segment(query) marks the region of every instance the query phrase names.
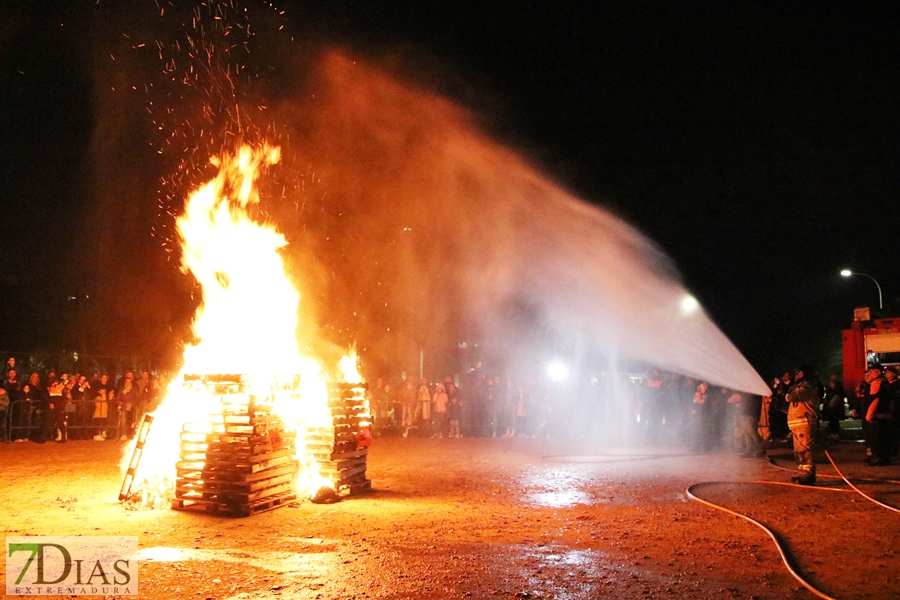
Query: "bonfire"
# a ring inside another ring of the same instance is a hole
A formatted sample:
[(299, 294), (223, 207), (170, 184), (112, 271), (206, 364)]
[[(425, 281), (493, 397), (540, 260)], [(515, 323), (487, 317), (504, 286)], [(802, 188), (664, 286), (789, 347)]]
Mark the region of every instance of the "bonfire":
[[(285, 237), (271, 225), (255, 222), (247, 207), (260, 201), (255, 181), (267, 167), (279, 161), (279, 149), (266, 145), (256, 148), (244, 144), (235, 154), (212, 158), (219, 173), (189, 195), (183, 215), (176, 221), (182, 247), (182, 268), (201, 284), (203, 296), (192, 323), (195, 342), (185, 348), (182, 368), (172, 380), (158, 409), (145, 421), (122, 461), (127, 474), (122, 496), (130, 506), (150, 507), (170, 504), (189, 478), (202, 499), (225, 487), (222, 473), (210, 466), (212, 450), (227, 450), (236, 460), (246, 458), (239, 450), (258, 446), (267, 439), (270, 447), (266, 456), (283, 451), (290, 452), (291, 487), (303, 498), (322, 497), (324, 487), (336, 494), (341, 472), (333, 467), (327, 478), (320, 471), (324, 462), (361, 458), (364, 481), (366, 434), (370, 419), (364, 393), (339, 391), (343, 403), (336, 412), (335, 393), (329, 403), (329, 380), (352, 384), (337, 390), (361, 388), (355, 353), (345, 356), (331, 379), (319, 359), (301, 354), (296, 338), (300, 294), (287, 276), (280, 251), (286, 244)], [(353, 449), (336, 445), (347, 441), (348, 428), (358, 441)], [(284, 464), (278, 463), (278, 485), (284, 487)], [(322, 443), (330, 436), (334, 446), (327, 448)], [(245, 496), (257, 493), (245, 485)]]

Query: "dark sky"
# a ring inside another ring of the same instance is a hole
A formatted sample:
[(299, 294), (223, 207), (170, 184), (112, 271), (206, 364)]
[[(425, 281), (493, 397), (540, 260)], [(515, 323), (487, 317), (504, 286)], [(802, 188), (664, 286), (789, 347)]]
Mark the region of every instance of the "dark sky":
[[(713, 8), (658, 7), (658, 3), (379, 2), (337, 0), (281, 3), (287, 27), (304, 40), (346, 45), (362, 55), (405, 55), (407, 65), (423, 65), (420, 81), (478, 113), (490, 134), (515, 148), (577, 196), (614, 211), (646, 233), (674, 259), (686, 283), (724, 331), (765, 377), (801, 361), (817, 363), (823, 372), (835, 369), (841, 329), (850, 323), (854, 306), (877, 306), (877, 288), (864, 277), (840, 278), (844, 266), (873, 275), (883, 287), (885, 317), (900, 311), (898, 220), (900, 112), (900, 65), (895, 22), (887, 10), (815, 3), (721, 3)], [(155, 250), (158, 240), (149, 236), (159, 209), (153, 202), (122, 212), (121, 218), (146, 223), (147, 237), (124, 242), (108, 231), (116, 220), (98, 219), (92, 194), (99, 176), (92, 168), (89, 151), (94, 130), (107, 116), (95, 100), (95, 59), (110, 32), (126, 35), (134, 24), (104, 1), (28, 3), (11, 11), (0, 29), (0, 309), (0, 349), (19, 351), (72, 349), (142, 354), (166, 345), (164, 323), (185, 319), (184, 302), (166, 299), (191, 292)], [(85, 295), (145, 298), (150, 292), (93, 265), (98, 246), (120, 248), (139, 269), (169, 269), (154, 287), (152, 304), (166, 309), (132, 313), (82, 299)], [(126, 342), (109, 332), (132, 331)]]

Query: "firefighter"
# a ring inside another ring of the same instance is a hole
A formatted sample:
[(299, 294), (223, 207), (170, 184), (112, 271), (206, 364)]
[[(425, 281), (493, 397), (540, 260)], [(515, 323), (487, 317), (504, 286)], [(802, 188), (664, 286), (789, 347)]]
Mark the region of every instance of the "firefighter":
[(788, 423), (793, 438), (794, 452), (798, 460), (799, 475), (791, 478), (793, 482), (805, 485), (814, 485), (816, 480), (816, 471), (811, 447), (813, 436), (818, 428), (818, 418), (817, 411), (820, 400), (817, 388), (812, 380), (812, 371), (808, 369), (798, 368), (795, 372), (792, 385), (785, 398), (789, 404), (787, 413)]

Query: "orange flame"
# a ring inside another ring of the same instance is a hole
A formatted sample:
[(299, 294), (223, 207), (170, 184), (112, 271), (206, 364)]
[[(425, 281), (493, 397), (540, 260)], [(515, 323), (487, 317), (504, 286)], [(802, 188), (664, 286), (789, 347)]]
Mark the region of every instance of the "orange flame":
[[(203, 303), (197, 310), (193, 324), (196, 343), (185, 348), (183, 366), (170, 385), (156, 413), (134, 480), (140, 485), (158, 487), (161, 482), (174, 482), (180, 447), (180, 434), (185, 423), (206, 423), (219, 408), (218, 400), (204, 386), (185, 381), (185, 375), (231, 374), (249, 376), (251, 384), (260, 397), (271, 397), (278, 381), (300, 374), (300, 398), (274, 394), (273, 411), (280, 415), (288, 428), (297, 429), (297, 451), (300, 464), (299, 485), (312, 494), (328, 482), (319, 476), (317, 463), (304, 452), (303, 429), (330, 425), (325, 373), (318, 361), (300, 354), (295, 337), (300, 294), (287, 277), (279, 251), (287, 241), (274, 227), (255, 222), (246, 211), (248, 205), (259, 202), (255, 181), (265, 167), (279, 161), (279, 149), (267, 145), (257, 150), (245, 145), (234, 155), (215, 157), (210, 161), (219, 168), (218, 175), (189, 195), (184, 215), (176, 221), (183, 248), (182, 268), (192, 274), (203, 287)], [(355, 354), (341, 362), (351, 361), (358, 382)], [(129, 447), (124, 463), (132, 455)]]

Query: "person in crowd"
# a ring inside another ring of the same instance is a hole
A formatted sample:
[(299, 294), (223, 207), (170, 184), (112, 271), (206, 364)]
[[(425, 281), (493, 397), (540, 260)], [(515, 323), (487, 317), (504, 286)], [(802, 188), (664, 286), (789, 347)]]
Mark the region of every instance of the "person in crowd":
[(423, 437), (430, 437), (432, 429), (432, 396), (427, 378), (421, 378), (417, 392), (417, 396), (415, 420)]
[(680, 376), (673, 373), (663, 374), (664, 380), (662, 387), (662, 417), (666, 428), (665, 441), (671, 443), (678, 439), (683, 426), (682, 422), (685, 416), (679, 404), (680, 400)]
[(702, 380), (697, 386), (693, 398), (691, 411), (692, 431), (691, 442), (691, 447), (694, 451), (705, 452), (709, 450), (711, 446), (711, 434), (709, 421), (711, 400), (710, 395), (709, 384)]
[(477, 377), (471, 386), (467, 385), (463, 390), (467, 402), (464, 408), (464, 431), (468, 437), (482, 437), (488, 434), (489, 429), (485, 426), (489, 418), (488, 406), (489, 382), (493, 382), (487, 377), (487, 373), (482, 368), (480, 362), (477, 371)]
[(507, 376), (503, 388), (501, 400), (501, 412), (502, 416), (501, 421), (505, 428), (503, 437), (514, 437), (516, 434), (516, 422), (519, 399), (518, 389), (512, 376)]
[(373, 432), (379, 432), (385, 428), (390, 409), (384, 389), (384, 379), (379, 377), (371, 387), (371, 397), (370, 404), (373, 420)]
[(871, 466), (885, 466), (890, 465), (890, 427), (891, 413), (895, 399), (894, 392), (880, 367), (871, 367), (865, 373), (864, 380), (868, 384), (866, 413), (860, 417), (869, 424), (871, 450), (873, 455), (867, 464)]
[(136, 424), (142, 415), (146, 413), (152, 412), (156, 409), (156, 405), (158, 398), (158, 383), (156, 379), (152, 377), (149, 371), (143, 370), (138, 378), (134, 380), (134, 384), (137, 394), (137, 402), (133, 416), (134, 423)]
[(449, 421), (447, 414), (449, 398), (444, 385), (440, 383), (436, 385), (434, 394), (432, 398), (432, 406), (434, 414), (434, 424), (437, 431), (437, 437), (442, 438), (448, 436), (449, 430)]
[(485, 436), (496, 437), (497, 433), (499, 413), (498, 408), (498, 390), (494, 379), (487, 378), (483, 392), (484, 409), (481, 415), (481, 433)]
[(74, 420), (70, 424), (74, 426), (70, 431), (70, 438), (79, 440), (90, 439), (93, 435), (90, 431), (89, 425), (92, 425), (92, 417), (94, 410), (94, 406), (90, 393), (91, 389), (87, 377), (79, 374), (70, 392), (71, 399), (74, 406)]
[(798, 461), (799, 474), (791, 479), (796, 483), (804, 485), (815, 485), (816, 479), (816, 469), (812, 449), (813, 437), (818, 428), (818, 418), (817, 411), (820, 397), (814, 381), (811, 369), (805, 367), (796, 369), (792, 378), (793, 382), (790, 389), (784, 399), (789, 403), (787, 416), (793, 442), (794, 452)]
[(758, 427), (763, 401), (762, 396), (746, 393), (740, 393), (735, 418), (735, 424), (741, 455), (746, 458), (760, 458), (766, 455), (761, 437), (758, 432)]
[(709, 425), (710, 439), (710, 449), (715, 450), (732, 447), (733, 433), (730, 429), (733, 422), (732, 407), (729, 401), (733, 391), (727, 388), (722, 387), (709, 390), (707, 400), (707, 417)]
[(150, 375), (150, 390), (149, 399), (145, 403), (145, 412), (150, 412), (151, 409), (155, 411), (163, 397), (164, 391), (168, 389), (168, 377), (165, 372), (161, 372), (157, 375)]
[(8, 430), (9, 398), (9, 395), (4, 387), (0, 386), (0, 442), (7, 442), (8, 438), (7, 434)]
[(772, 401), (770, 407), (769, 419), (771, 440), (785, 440), (790, 432), (787, 423), (787, 417), (788, 407), (785, 398), (786, 394), (790, 390), (792, 382), (792, 374), (786, 371), (781, 378), (774, 378), (772, 386)]
[(137, 410), (140, 397), (138, 389), (134, 383), (134, 375), (133, 371), (127, 370), (116, 392), (115, 396), (117, 411), (117, 431), (120, 440), (124, 441), (129, 439), (133, 436), (134, 420), (134, 414)]
[(409, 428), (414, 425), (414, 419), (417, 394), (412, 378), (408, 378), (404, 383), (398, 395), (398, 400), (402, 408), (402, 421), (400, 426), (404, 428), (404, 438), (408, 434)]
[(4, 368), (4, 379), (8, 375), (9, 371), (14, 370), (18, 370), (16, 365), (16, 361), (15, 357), (11, 356), (7, 358)]
[(453, 388), (448, 395), (448, 405), (447, 409), (449, 424), (449, 438), (463, 438), (460, 428), (463, 410), (460, 397), (455, 388), (457, 386), (452, 386)]
[(828, 421), (827, 434), (830, 441), (835, 442), (840, 439), (840, 422), (845, 418), (845, 394), (842, 382), (834, 375), (832, 375), (827, 386), (823, 403), (823, 415)]
[(58, 380), (57, 371), (51, 368), (48, 373), (43, 383), (43, 388), (49, 391), (51, 387), (55, 385)]
[(385, 383), (384, 391), (390, 403), (390, 427), (397, 427), (401, 425), (402, 407), (399, 396), (396, 389), (388, 382)]
[(42, 388), (40, 376), (37, 372), (33, 372), (26, 383), (22, 387), (23, 415), (27, 429), (27, 438), (37, 443), (45, 443), (50, 435), (50, 429), (55, 422), (51, 407), (50, 397), (46, 389)]
[(731, 448), (742, 454), (743, 452), (743, 440), (740, 425), (742, 394), (734, 390), (727, 389), (723, 389), (723, 396), (726, 398), (725, 403), (725, 420), (731, 431), (730, 439), (731, 443)]
[(490, 427), (491, 437), (503, 436), (506, 431), (506, 387), (501, 376), (496, 375), (491, 383), (491, 392), (488, 398), (488, 418), (490, 422)]
[(70, 376), (64, 373), (61, 377), (64, 385), (63, 398), (64, 401), (62, 410), (63, 414), (62, 419), (63, 430), (61, 432), (61, 441), (67, 441), (69, 439), (69, 423), (75, 419), (76, 406), (72, 398), (72, 390), (75, 384), (75, 376)]
[(388, 381), (384, 381), (378, 401), (382, 407), (382, 412), (383, 416), (380, 427), (383, 430), (387, 428), (391, 428), (396, 427), (398, 416), (399, 415), (395, 390)]
[(698, 382), (692, 378), (688, 377), (684, 377), (679, 383), (677, 389), (678, 409), (681, 414), (681, 426), (678, 432), (678, 439), (682, 441), (685, 445), (691, 446), (694, 442), (693, 438), (694, 426), (693, 417), (694, 397), (697, 388)]
[[(23, 415), (23, 404), (21, 400), (21, 385), (18, 379), (17, 371), (13, 368), (6, 371), (3, 386), (7, 393), (10, 405), (8, 412), (9, 425), (11, 429), (11, 436), (14, 441), (25, 441), (27, 428), (24, 424)], [(10, 357), (14, 363), (16, 361)]]
[[(19, 402), (21, 407), (19, 413), (18, 423), (19, 431), (16, 437), (16, 441), (24, 441), (33, 440), (35, 436), (35, 422), (38, 417), (37, 412), (38, 408), (34, 397), (39, 394), (37, 387), (29, 385), (31, 378), (30, 375), (20, 386)], [(16, 371), (12, 370), (8, 373), (15, 375)]]
[(658, 444), (661, 440), (661, 433), (664, 417), (664, 406), (663, 389), (664, 379), (658, 369), (654, 369), (647, 378), (642, 391), (642, 402), (641, 415), (647, 441), (652, 444)]
[(47, 390), (49, 397), (51, 417), (52, 423), (50, 427), (51, 437), (46, 438), (59, 442), (63, 442), (67, 441), (66, 413), (65, 410), (67, 402), (68, 391), (66, 386), (68, 375), (64, 373), (64, 376), (58, 379), (47, 377), (48, 385)]
[(115, 390), (109, 379), (108, 373), (104, 373), (98, 377), (98, 381), (90, 386), (92, 399), (94, 407), (93, 416), (93, 424), (95, 432), (94, 441), (103, 441), (109, 438), (108, 431), (110, 427), (111, 417), (116, 418), (115, 412), (112, 407), (115, 399)]

